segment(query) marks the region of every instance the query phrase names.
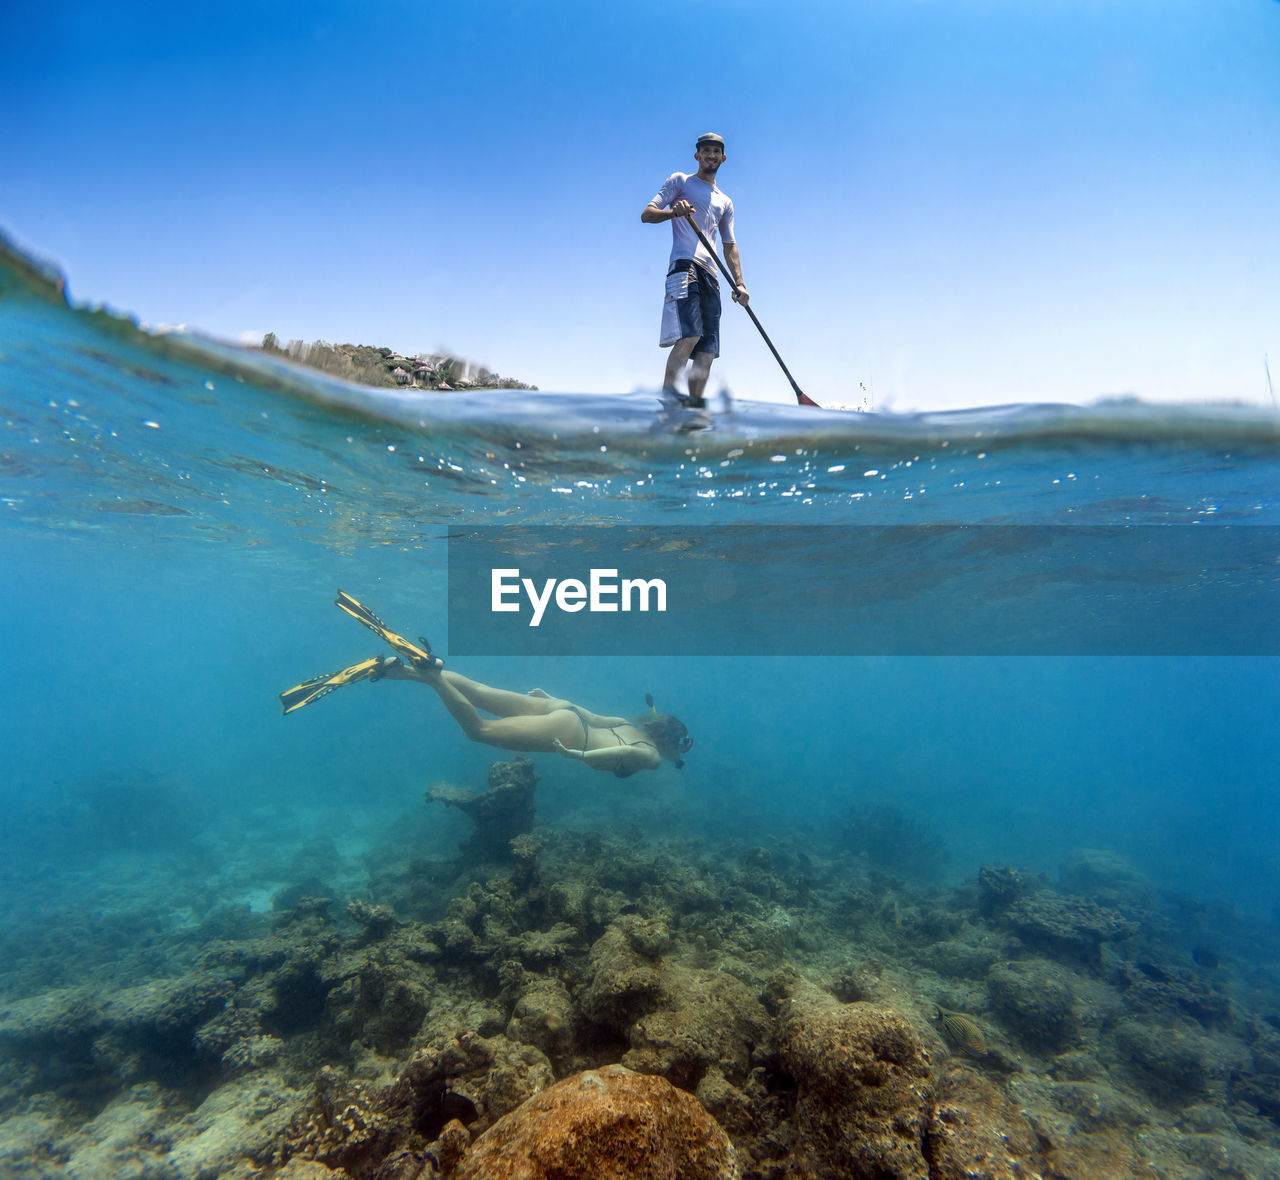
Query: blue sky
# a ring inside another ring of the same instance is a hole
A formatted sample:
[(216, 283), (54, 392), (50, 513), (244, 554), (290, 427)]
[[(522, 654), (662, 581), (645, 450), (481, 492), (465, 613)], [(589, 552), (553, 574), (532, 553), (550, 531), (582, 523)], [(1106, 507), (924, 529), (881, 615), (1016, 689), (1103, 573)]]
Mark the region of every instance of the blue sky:
[[(1277, 1), (901, 0), (777, 3), (427, 3), (91, 4), (8, 0), (0, 12), (0, 227), (67, 271), (74, 297), (235, 340), (248, 333), (390, 345), (404, 352), (450, 350), (547, 389), (621, 391), (657, 385), (663, 360), (656, 338), (670, 229), (640, 224), (639, 211), (671, 171), (692, 169), (693, 138), (714, 128), (729, 144), (720, 184), (736, 201), (739, 246), (755, 309), (803, 388), (823, 403), (857, 404), (864, 383), (878, 408), (931, 409), (1025, 400), (1088, 402), (1103, 396), (1270, 403), (1263, 364), (1280, 380), (1280, 11)], [(744, 313), (727, 307), (722, 356), (711, 379), (741, 396), (791, 402), (791, 393)]]

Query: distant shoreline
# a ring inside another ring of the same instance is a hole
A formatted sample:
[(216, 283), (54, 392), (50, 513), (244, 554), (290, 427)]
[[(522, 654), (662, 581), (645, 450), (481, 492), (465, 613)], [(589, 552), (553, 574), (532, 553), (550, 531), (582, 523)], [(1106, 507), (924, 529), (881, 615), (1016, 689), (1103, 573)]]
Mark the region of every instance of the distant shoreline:
[(482, 366), (445, 353), (405, 355), (386, 347), (349, 344), (332, 344), (322, 341), (307, 343), (296, 339), (281, 347), (276, 334), (268, 332), (256, 350), (268, 355), (281, 357), (339, 378), (375, 388), (403, 388), (445, 392), (484, 389), (536, 390), (537, 386), (502, 377)]

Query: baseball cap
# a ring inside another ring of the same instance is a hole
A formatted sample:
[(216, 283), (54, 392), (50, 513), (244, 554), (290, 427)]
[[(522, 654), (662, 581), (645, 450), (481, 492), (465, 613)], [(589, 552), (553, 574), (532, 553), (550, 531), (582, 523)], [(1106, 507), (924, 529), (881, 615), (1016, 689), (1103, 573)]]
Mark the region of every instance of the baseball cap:
[(725, 141), (721, 136), (715, 133), (707, 132), (699, 136), (696, 142), (695, 150), (707, 143), (718, 144), (723, 150), (725, 147)]

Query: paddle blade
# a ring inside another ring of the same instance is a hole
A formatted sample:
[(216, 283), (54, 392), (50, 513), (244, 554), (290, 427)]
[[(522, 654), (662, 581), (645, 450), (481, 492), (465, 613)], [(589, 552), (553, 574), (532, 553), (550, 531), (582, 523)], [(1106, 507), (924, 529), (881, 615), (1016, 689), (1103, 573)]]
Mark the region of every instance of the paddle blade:
[(818, 404), (802, 392), (797, 389), (796, 393), (798, 404), (802, 406), (808, 406), (816, 408), (821, 408)]

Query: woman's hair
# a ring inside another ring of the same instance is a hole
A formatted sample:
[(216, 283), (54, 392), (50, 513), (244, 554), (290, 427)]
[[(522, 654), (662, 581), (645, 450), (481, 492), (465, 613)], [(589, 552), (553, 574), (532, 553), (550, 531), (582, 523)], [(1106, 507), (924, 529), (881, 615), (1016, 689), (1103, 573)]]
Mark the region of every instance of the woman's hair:
[(647, 737), (657, 748), (660, 754), (671, 759), (678, 768), (684, 766), (679, 754), (687, 751), (691, 743), (688, 739), (688, 728), (677, 718), (668, 714), (652, 712), (636, 718), (636, 725), (644, 731)]
[(685, 765), (679, 755), (688, 751), (693, 746), (693, 739), (689, 737), (687, 727), (674, 716), (657, 712), (652, 693), (646, 693), (645, 700), (651, 712), (636, 718), (635, 724), (645, 732), (646, 736), (655, 746), (661, 755), (672, 760), (678, 770)]

